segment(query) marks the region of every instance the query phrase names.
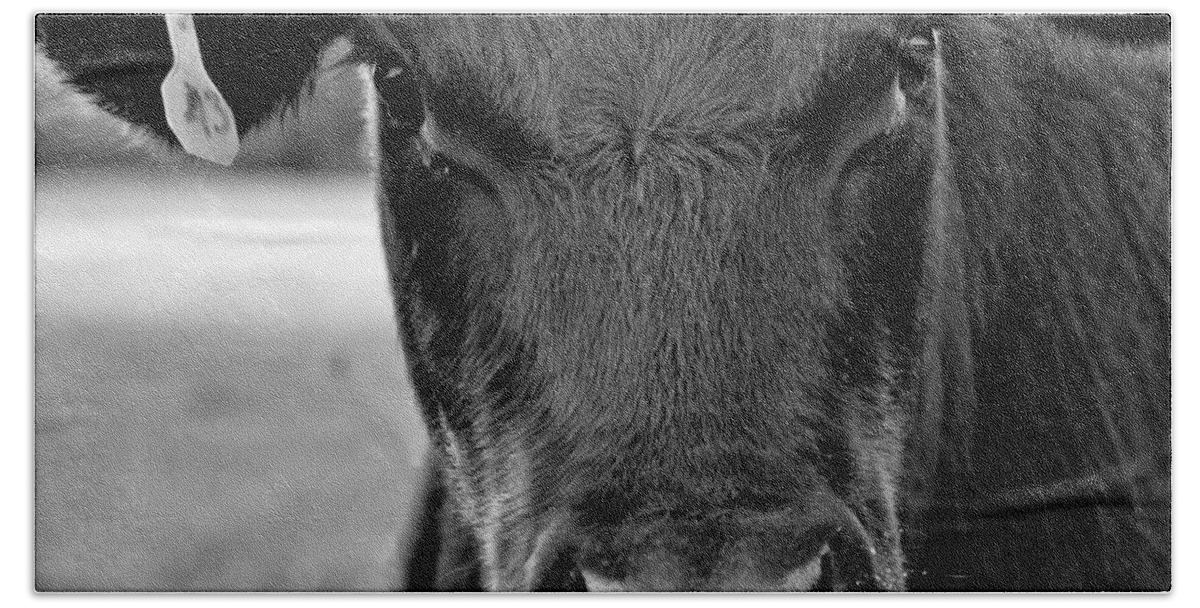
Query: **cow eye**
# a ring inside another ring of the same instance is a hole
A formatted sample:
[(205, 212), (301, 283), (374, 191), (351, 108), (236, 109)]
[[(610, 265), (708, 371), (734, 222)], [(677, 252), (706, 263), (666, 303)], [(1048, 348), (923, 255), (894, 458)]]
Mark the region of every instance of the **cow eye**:
[(434, 178), (439, 181), (447, 181), (456, 173), (455, 168), (455, 164), (443, 155), (438, 154), (433, 156), (426, 162), (426, 168)]
[(449, 187), (468, 187), (477, 189), (489, 195), (495, 195), (496, 191), (491, 182), (480, 172), (470, 167), (456, 161), (443, 154), (434, 152), (428, 155), (423, 161), (427, 173), (432, 180), (439, 184)]
[(412, 132), (416, 130), (424, 116), (419, 88), (415, 79), (406, 71), (398, 67), (377, 66), (374, 75), (375, 88), (381, 103), (381, 125), (386, 128), (406, 132)]

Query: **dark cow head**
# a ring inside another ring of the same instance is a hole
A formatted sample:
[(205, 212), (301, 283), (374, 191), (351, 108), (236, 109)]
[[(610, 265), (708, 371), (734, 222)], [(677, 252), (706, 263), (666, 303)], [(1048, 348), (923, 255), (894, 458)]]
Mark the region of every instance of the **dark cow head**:
[[(570, 19), (377, 22), (381, 38), (412, 44), (374, 71), (381, 104), (384, 209), (398, 308), (419, 394), (462, 513), (478, 537), (487, 586), (499, 589), (558, 587), (575, 567), (590, 589), (810, 589), (832, 567), (840, 584), (860, 588), (903, 586), (897, 510), (899, 458), (906, 421), (896, 400), (907, 388), (900, 370), (921, 348), (914, 341), (925, 224), (935, 171), (937, 30), (926, 24), (850, 19), (578, 17)], [(874, 228), (888, 227), (890, 260), (871, 259), (864, 251), (879, 247)]]
[[(1019, 106), (1034, 123), (1056, 113), (1005, 87), (1014, 60), (994, 49), (1050, 54), (1058, 32), (1035, 19), (957, 20), (887, 16), (711, 16), (449, 17), (368, 18), (333, 30), (353, 36), (373, 72), (378, 104), (381, 217), (395, 303), (415, 386), (437, 450), (437, 482), (409, 576), (413, 586), (482, 585), (488, 589), (709, 590), (903, 589), (909, 529), (931, 505), (966, 505), (975, 486), (954, 481), (971, 472), (970, 424), (977, 408), (1001, 403), (1029, 377), (1061, 388), (1044, 394), (1047, 417), (1059, 416), (1058, 403), (1110, 403), (1072, 362), (1053, 369), (1033, 337), (1019, 348), (987, 321), (1003, 318), (1033, 336), (1046, 319), (980, 312), (1043, 305), (1051, 282), (1035, 262), (1028, 284), (1005, 277), (1040, 232), (1004, 231), (1009, 194), (1046, 204), (1088, 195), (1077, 176), (1062, 193), (1041, 192), (1038, 175), (1066, 176), (1033, 162), (1037, 134), (1001, 106)], [(997, 352), (1029, 359), (986, 368), (1017, 384), (977, 383), (976, 359)], [(1163, 277), (1159, 258), (1145, 258), (1120, 290)], [(988, 126), (1009, 130), (1014, 151), (990, 145)], [(1127, 463), (1129, 454), (1104, 448), (1090, 464)], [(1111, 423), (1135, 431), (1112, 446), (1152, 426), (1141, 418)], [(978, 150), (956, 160), (951, 148), (978, 138)], [(1137, 390), (1163, 390), (1160, 369)], [(962, 102), (951, 120), (947, 97)], [(1160, 300), (1145, 315), (1163, 314)]]

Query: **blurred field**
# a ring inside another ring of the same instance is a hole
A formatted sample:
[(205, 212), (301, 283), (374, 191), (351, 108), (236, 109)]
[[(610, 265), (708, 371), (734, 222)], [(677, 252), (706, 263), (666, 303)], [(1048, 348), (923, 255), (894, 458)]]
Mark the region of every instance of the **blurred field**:
[(363, 172), (247, 173), (205, 167), (198, 163), (172, 167), (90, 168), (39, 166), (36, 178), (35, 460), (37, 587), (42, 590), (375, 590), (396, 584), (395, 556), (425, 440), (403, 373), (378, 237), (370, 177)]

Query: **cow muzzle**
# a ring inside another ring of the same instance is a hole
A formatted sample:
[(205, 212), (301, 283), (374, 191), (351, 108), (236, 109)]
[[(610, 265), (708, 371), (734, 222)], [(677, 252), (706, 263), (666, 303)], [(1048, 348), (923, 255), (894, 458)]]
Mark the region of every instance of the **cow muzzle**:
[(634, 518), (619, 525), (587, 529), (575, 528), (558, 542), (545, 544), (542, 548), (554, 547), (553, 555), (543, 554), (534, 560), (541, 564), (529, 588), (542, 590), (612, 592), (722, 591), (729, 592), (849, 591), (879, 591), (893, 588), (877, 570), (876, 549), (866, 530), (850, 510), (839, 504), (816, 510), (807, 510), (804, 517), (790, 522), (779, 516), (744, 517), (718, 516), (671, 517), (667, 515)]

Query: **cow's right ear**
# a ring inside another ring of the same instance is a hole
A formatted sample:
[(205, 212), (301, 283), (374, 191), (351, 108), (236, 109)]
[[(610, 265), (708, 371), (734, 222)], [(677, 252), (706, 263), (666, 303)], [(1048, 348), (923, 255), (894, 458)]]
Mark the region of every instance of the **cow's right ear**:
[[(332, 15), (196, 15), (194, 33), (206, 75), (227, 102), (240, 137), (304, 95), (320, 65), (323, 52), (338, 38), (346, 37), (357, 43), (358, 17)], [(36, 39), (41, 51), (66, 74), (68, 84), (93, 97), (98, 106), (123, 119), (145, 128), (173, 145), (181, 142), (168, 122), (162, 86), (176, 60), (164, 15), (62, 15), (38, 14), (35, 24)], [(187, 86), (182, 89), (182, 112), (188, 113)]]

